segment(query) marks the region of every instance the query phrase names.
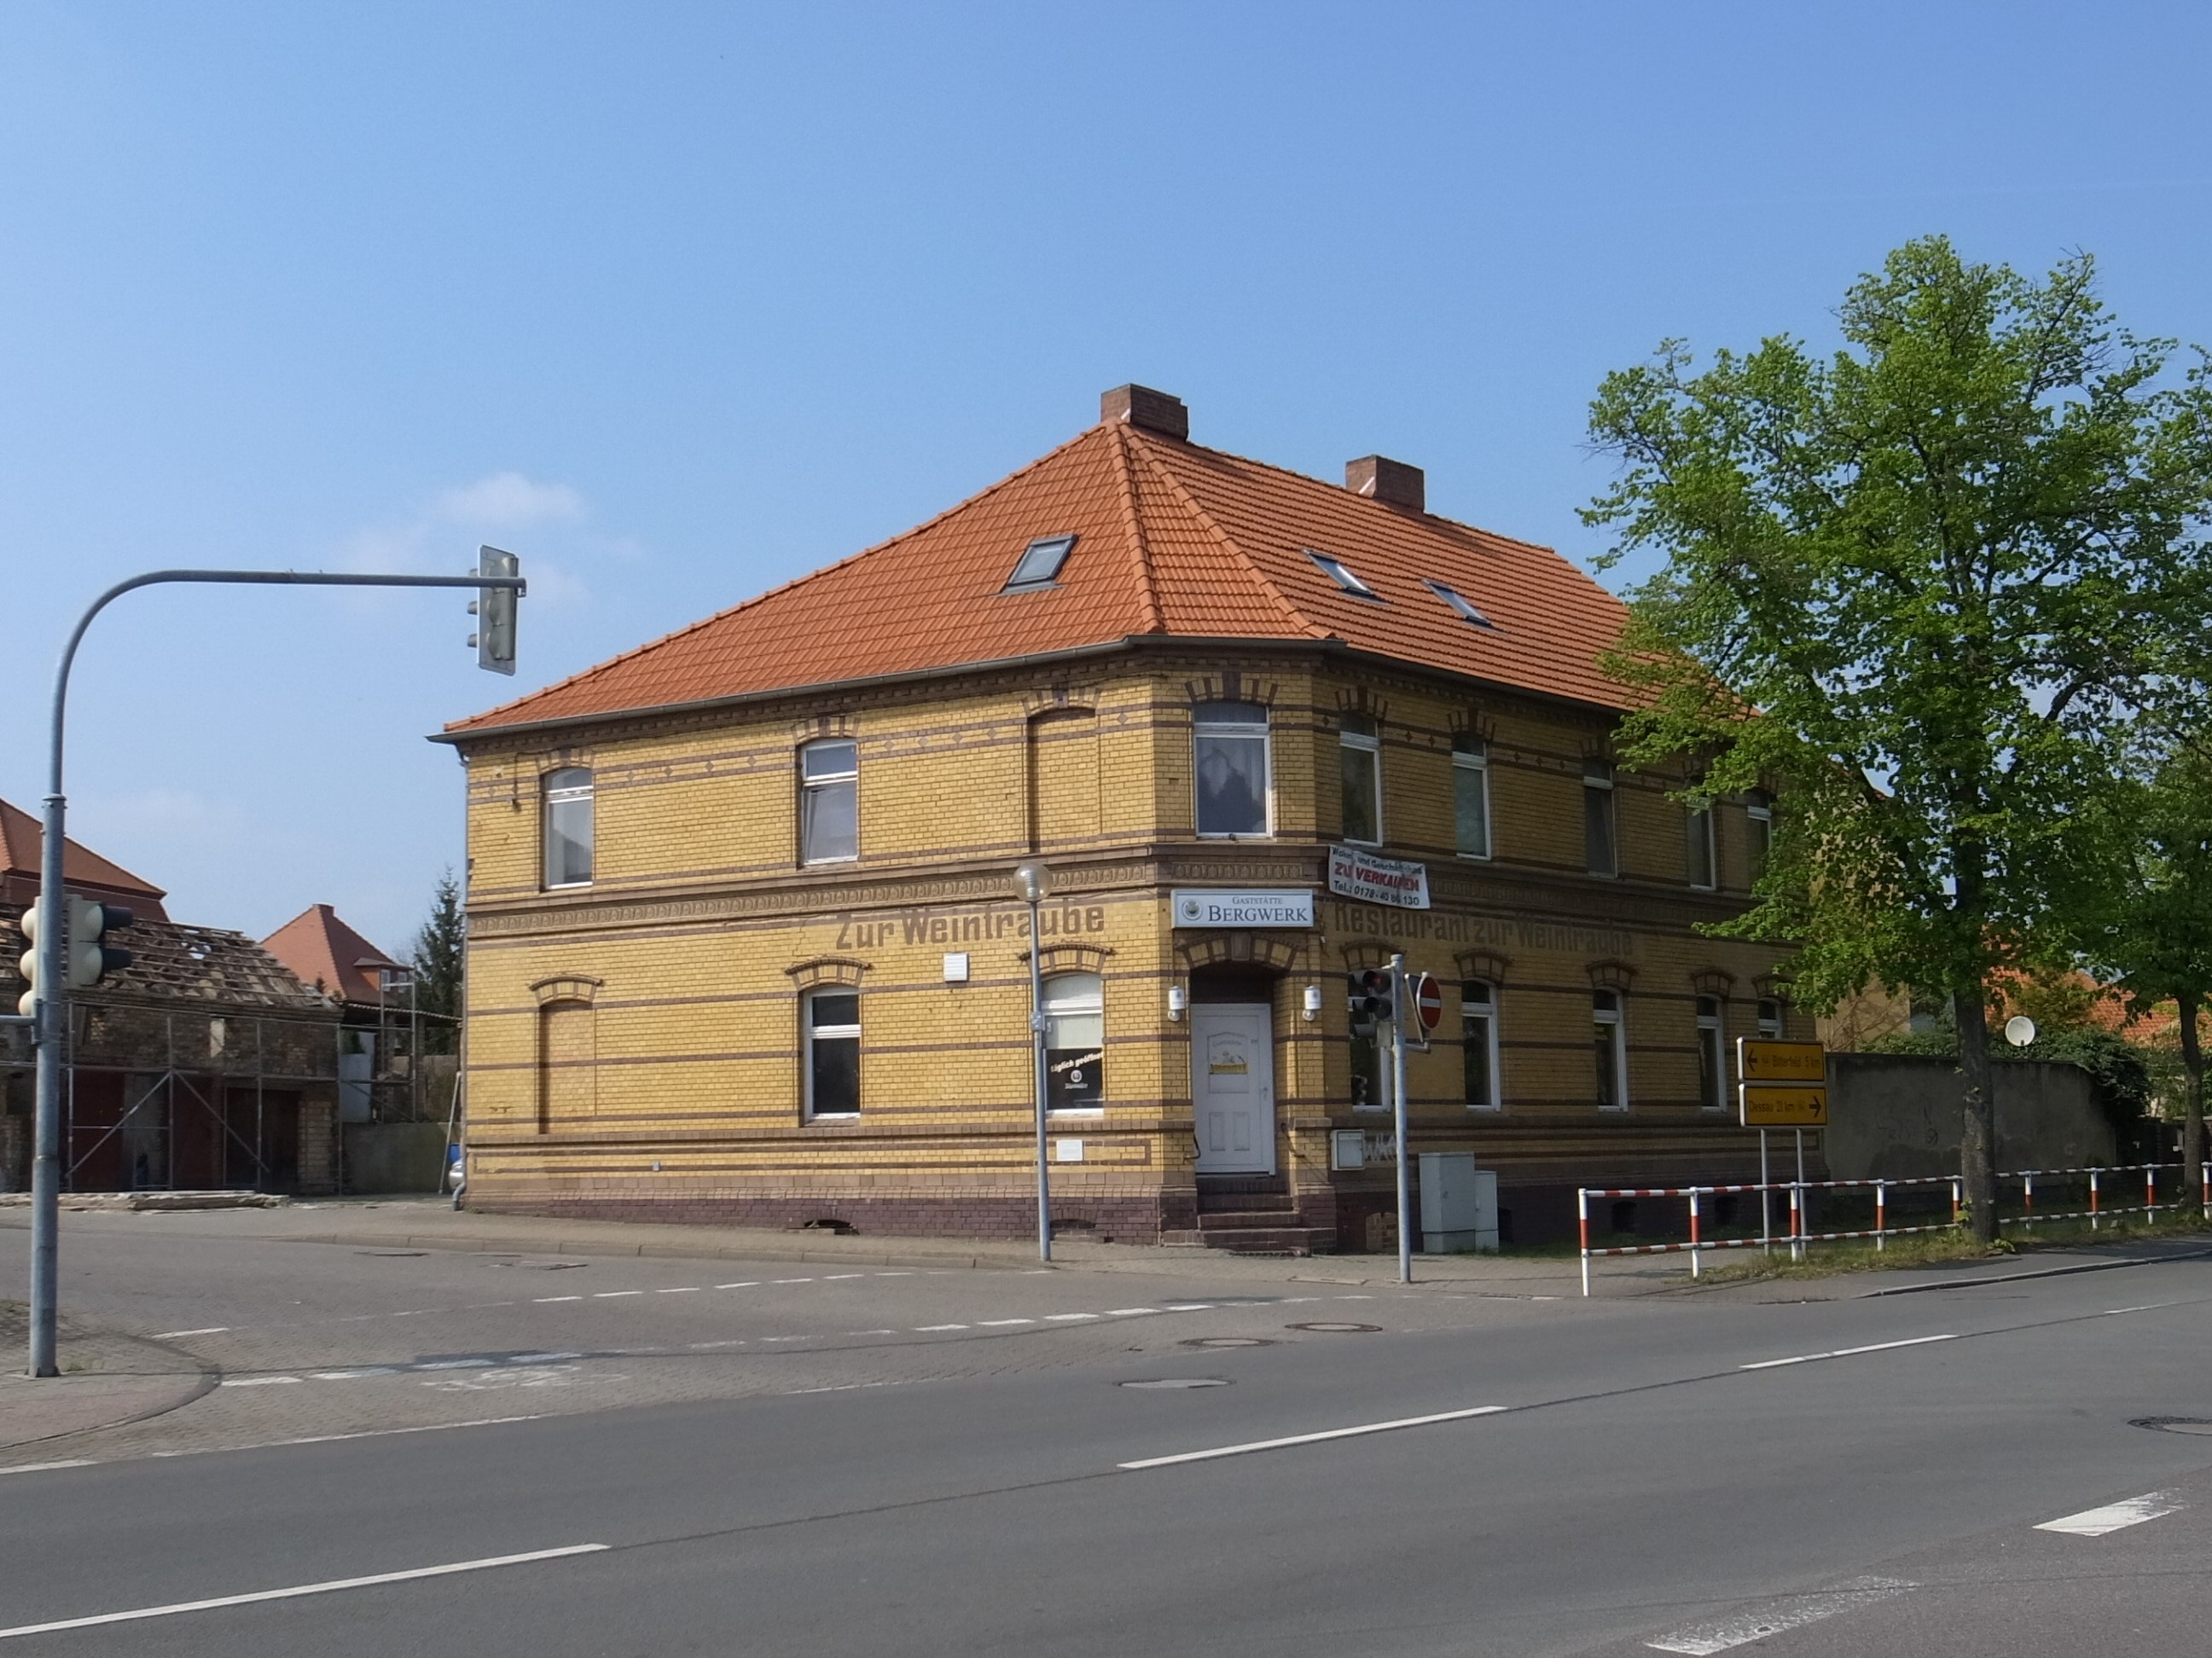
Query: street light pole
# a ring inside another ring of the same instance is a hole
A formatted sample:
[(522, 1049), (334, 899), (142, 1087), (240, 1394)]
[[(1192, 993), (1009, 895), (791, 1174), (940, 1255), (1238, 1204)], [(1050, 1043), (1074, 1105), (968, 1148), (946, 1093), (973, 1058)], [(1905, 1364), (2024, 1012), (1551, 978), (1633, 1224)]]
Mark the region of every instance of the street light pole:
[(1042, 861), (1032, 859), (1022, 863), (1013, 873), (1017, 891), (1028, 905), (1030, 918), (1030, 970), (1031, 1004), (1030, 1020), (1033, 1067), (1035, 1148), (1039, 1260), (1051, 1261), (1051, 1224), (1047, 1139), (1048, 1084), (1047, 1022), (1042, 1002), (1039, 921), (1041, 903), (1050, 887), (1050, 871)]
[(1406, 1050), (1406, 1028), (1411, 1011), (1407, 1005), (1407, 982), (1403, 954), (1394, 954), (1390, 959), (1392, 1019), (1390, 1028), (1394, 1121), (1396, 1146), (1395, 1199), (1398, 1224), (1399, 1283), (1411, 1284), (1411, 1213)]
[(62, 1120), (62, 1049), (67, 1037), (68, 987), (64, 975), (64, 760), (66, 698), (74, 657), (91, 623), (112, 601), (137, 588), (167, 584), (470, 588), (526, 591), (522, 577), (477, 574), (451, 577), (253, 570), (173, 569), (145, 573), (114, 585), (93, 601), (70, 633), (57, 665), (51, 702), (48, 787), (43, 801), (40, 887), (37, 902), (38, 996), (31, 1011), (36, 1052), (34, 1151), (32, 1175), (32, 1276), (27, 1374), (34, 1377), (57, 1376), (58, 1245)]

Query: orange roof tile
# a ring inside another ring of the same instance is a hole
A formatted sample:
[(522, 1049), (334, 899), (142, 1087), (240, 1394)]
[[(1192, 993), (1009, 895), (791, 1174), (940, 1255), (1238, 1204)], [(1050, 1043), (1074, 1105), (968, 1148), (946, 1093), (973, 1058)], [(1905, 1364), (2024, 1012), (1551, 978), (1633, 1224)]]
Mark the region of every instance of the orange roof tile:
[[(1138, 636), (1328, 641), (1433, 669), (1613, 708), (1625, 697), (1598, 665), (1626, 618), (1621, 602), (1559, 554), (1121, 422), (1106, 422), (915, 530), (553, 685), (446, 728), (453, 736), (1104, 647)], [(1018, 556), (1031, 539), (1073, 532), (1079, 537), (1053, 588), (1015, 593), (1002, 591)], [(1309, 548), (1341, 559), (1379, 596), (1380, 603), (1345, 593), (1305, 556)], [(1451, 586), (1497, 625), (1485, 629), (1462, 619), (1423, 580)]]
[[(0, 897), (27, 903), (35, 896), (41, 878), (43, 828), (40, 819), (4, 800), (0, 800)], [(64, 850), (64, 886), (88, 893), (112, 894), (129, 900), (149, 919), (164, 919), (161, 902), (166, 892), (65, 836)]]
[(315, 904), (262, 941), (261, 947), (300, 980), (336, 1000), (374, 1005), (380, 999), (376, 969), (402, 967), (342, 920), (329, 904)]

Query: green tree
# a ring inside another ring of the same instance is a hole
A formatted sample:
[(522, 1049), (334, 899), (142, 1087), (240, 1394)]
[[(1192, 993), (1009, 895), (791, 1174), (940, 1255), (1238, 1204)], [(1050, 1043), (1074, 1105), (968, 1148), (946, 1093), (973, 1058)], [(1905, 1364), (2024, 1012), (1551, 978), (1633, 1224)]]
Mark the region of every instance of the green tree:
[(1774, 847), (1753, 910), (1722, 932), (1794, 941), (1796, 994), (1820, 1010), (1869, 982), (1942, 995), (1954, 1011), (1966, 1102), (1961, 1167), (1977, 1234), (1994, 1235), (1995, 1143), (1987, 1014), (1996, 973), (2063, 954), (2060, 895), (2076, 891), (2080, 812), (2116, 776), (2127, 714), (2160, 693), (2202, 610), (2209, 562), (2203, 522), (2212, 501), (2212, 395), (2203, 361), (2172, 375), (2172, 343), (2135, 338), (2106, 319), (2086, 256), (2063, 261), (2041, 282), (1961, 259), (1944, 238), (1910, 242), (1850, 289), (1838, 316), (1844, 345), (1824, 360), (1787, 336), (1698, 368), (1680, 341), (1604, 381), (1590, 413), (1593, 443), (1620, 463), (1618, 480), (1583, 515), (1618, 537), (1610, 557), (1656, 551), (1664, 567), (1637, 589), (1614, 671), (1638, 694), (1620, 738), (1631, 764), (1692, 767), (1686, 800), (1763, 786), (1780, 793)]
[(2109, 797), (2098, 817), (2106, 857), (2096, 865), (2082, 944), (2085, 953), (2126, 990), (2136, 1011), (2147, 1013), (2169, 1000), (2176, 1005), (2180, 1055), (2185, 1076), (2183, 1157), (2185, 1172), (2198, 1169), (2205, 1160), (2204, 1061), (2198, 1021), (2212, 996), (2212, 755), (2183, 737), (2153, 738), (2150, 760), (2141, 776)]
[(460, 1005), (465, 926), (459, 884), (450, 866), (441, 875), (434, 889), (430, 913), (416, 935), (412, 953), (412, 969), (416, 979), (417, 1005), (423, 1013), (439, 1016), (426, 1022), (425, 1047), (430, 1052), (453, 1052)]

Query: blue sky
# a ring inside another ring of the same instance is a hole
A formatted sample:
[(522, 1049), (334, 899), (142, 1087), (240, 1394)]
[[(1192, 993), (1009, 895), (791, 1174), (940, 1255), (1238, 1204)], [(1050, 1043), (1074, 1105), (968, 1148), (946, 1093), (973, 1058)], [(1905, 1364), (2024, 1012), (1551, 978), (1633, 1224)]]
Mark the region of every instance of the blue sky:
[(2039, 270), (2076, 248), (2099, 255), (2110, 301), (2137, 331), (2211, 340), (2212, 143), (2201, 114), (2212, 13), (2185, 4), (854, 6), (0, 4), (0, 795), (36, 808), (52, 655), (76, 608), (112, 579), (160, 564), (460, 571), (486, 540), (520, 552), (532, 580), (517, 681), (476, 671), (460, 598), (170, 591), (131, 597), (95, 628), (72, 708), (73, 831), (171, 891), (173, 915), (264, 933), (318, 900), (399, 950), (461, 844), (457, 763), (424, 733), (910, 526), (1088, 425), (1102, 388), (1134, 379), (1184, 397), (1198, 440), (1328, 477), (1376, 450), (1426, 467), (1431, 508), (1586, 556), (1600, 549), (1574, 515), (1606, 478), (1582, 440), (1596, 381), (1675, 334), (1706, 348), (1786, 331), (1822, 340), (1844, 287), (1907, 236), (1944, 230), (1971, 256)]

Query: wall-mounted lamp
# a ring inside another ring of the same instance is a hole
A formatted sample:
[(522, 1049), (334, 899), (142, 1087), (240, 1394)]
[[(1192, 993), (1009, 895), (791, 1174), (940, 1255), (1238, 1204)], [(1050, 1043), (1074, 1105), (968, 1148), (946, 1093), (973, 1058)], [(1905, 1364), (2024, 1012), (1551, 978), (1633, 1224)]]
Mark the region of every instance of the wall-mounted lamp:
[(1322, 988), (1318, 985), (1310, 985), (1304, 987), (1303, 1000), (1303, 1017), (1310, 1023), (1317, 1019), (1322, 1006)]
[(1168, 1017), (1171, 1022), (1178, 1022), (1182, 1018), (1188, 1005), (1188, 993), (1184, 987), (1179, 985), (1170, 985), (1168, 989), (1167, 997)]

